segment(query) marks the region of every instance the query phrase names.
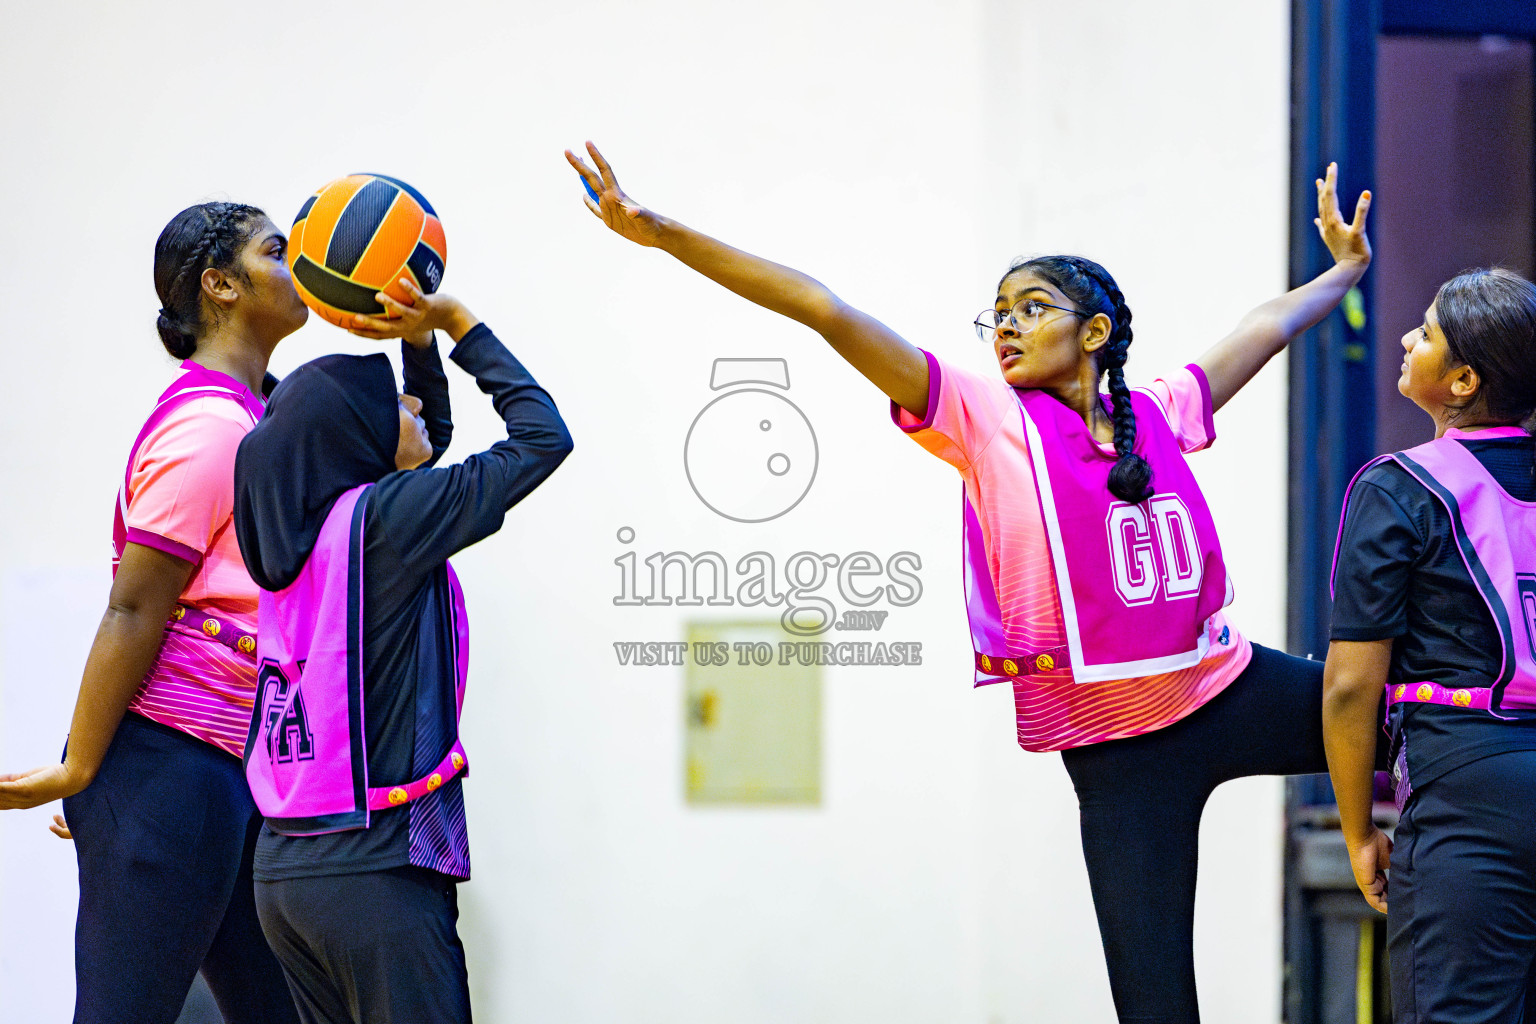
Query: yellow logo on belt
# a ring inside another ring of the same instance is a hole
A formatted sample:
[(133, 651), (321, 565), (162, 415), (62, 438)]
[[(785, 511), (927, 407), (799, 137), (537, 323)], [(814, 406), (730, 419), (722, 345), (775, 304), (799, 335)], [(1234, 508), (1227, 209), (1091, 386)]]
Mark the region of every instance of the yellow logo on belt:
[(1036, 668), (1040, 671), (1049, 671), (1055, 667), (1055, 663), (1053, 657), (1047, 654), (1040, 654), (1035, 660)]
[(388, 793), (388, 798), (391, 805), (397, 805), (402, 804), (408, 800), (408, 793), (403, 787), (395, 787)]
[(256, 649), (256, 639), (248, 635), (242, 635), (238, 641), (237, 646), (240, 651), (246, 654), (253, 654)]
[(1419, 701), (1430, 701), (1434, 693), (1433, 687), (1428, 683), (1423, 683), (1417, 688), (1416, 695)]
[(1003, 666), (1004, 673), (1009, 676), (1017, 675), (1019, 670), (1017, 663), (1011, 659), (1005, 659)]
[(451, 762), (455, 771), (462, 769), (464, 762), (464, 758), (458, 753), (456, 752), (451, 755)]
[(991, 672), (992, 664), (990, 657), (986, 655), (981, 655), (980, 662), (981, 666), (984, 671)]
[(185, 607), (177, 605), (170, 614), (171, 621), (180, 621), (185, 617), (186, 611)]
[(427, 779), (427, 791), (433, 791), (442, 784), (442, 776), (438, 773), (434, 773)]
[(1472, 696), (1469, 690), (1465, 689), (1458, 689), (1453, 694), (1452, 698), (1454, 705), (1462, 707), (1468, 707), (1471, 702)]
[(218, 620), (210, 618), (204, 621), (201, 628), (210, 637), (217, 637), (220, 633), (222, 627)]

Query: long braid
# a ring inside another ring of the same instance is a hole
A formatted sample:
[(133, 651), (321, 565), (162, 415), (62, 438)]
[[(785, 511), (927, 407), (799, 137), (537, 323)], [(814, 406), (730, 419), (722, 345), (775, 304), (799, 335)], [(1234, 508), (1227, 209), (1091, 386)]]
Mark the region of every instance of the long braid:
[(1100, 369), (1106, 375), (1111, 399), (1115, 451), (1119, 457), (1107, 481), (1111, 493), (1121, 500), (1136, 504), (1153, 495), (1151, 466), (1143, 457), (1134, 453), (1136, 426), (1130, 391), (1125, 381), (1124, 369), (1133, 335), (1131, 324), (1132, 315), (1117, 284), (1096, 265), (1080, 267), (1102, 289), (1112, 308), (1110, 315), (1113, 326), (1111, 337), (1101, 351)]
[(1099, 264), (1078, 256), (1048, 256), (1016, 261), (1008, 272), (1027, 269), (1049, 280), (1086, 312), (1107, 315), (1113, 324), (1110, 338), (1100, 350), (1098, 368), (1106, 376), (1111, 399), (1114, 445), (1118, 458), (1109, 476), (1108, 488), (1117, 499), (1136, 505), (1153, 495), (1151, 466), (1142, 456), (1135, 454), (1136, 425), (1130, 392), (1124, 377), (1124, 369), (1133, 335), (1131, 327), (1132, 314), (1112, 276)]
[[(242, 226), (263, 214), (257, 208), (241, 204), (216, 202), (202, 204), (184, 210), (163, 230), (156, 246), (156, 286), (162, 305), (155, 324), (164, 346), (174, 358), (187, 359), (196, 351), (197, 340), (204, 330), (200, 275), (209, 267), (228, 269), (235, 265), (246, 234)], [(174, 273), (166, 273), (174, 260)]]

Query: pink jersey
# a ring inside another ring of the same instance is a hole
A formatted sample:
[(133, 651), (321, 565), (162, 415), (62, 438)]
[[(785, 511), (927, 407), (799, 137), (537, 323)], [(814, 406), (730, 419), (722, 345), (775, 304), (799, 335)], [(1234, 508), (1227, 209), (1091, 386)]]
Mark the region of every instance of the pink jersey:
[[(892, 403), (892, 420), (927, 450), (959, 469), (990, 577), (990, 588), (967, 581), (968, 598), (990, 589), (1002, 635), (992, 639), (1008, 651), (1061, 652), (1068, 650), (1068, 634), (1029, 443), (1017, 393), (999, 377), (986, 377), (943, 363), (929, 353), (929, 406), (921, 421)], [(1058, 665), (1048, 654), (1033, 671), (1013, 678), (1019, 743), (1028, 750), (1051, 751), (1142, 734), (1175, 723), (1215, 696), (1244, 669), (1252, 654), (1248, 643), (1217, 609), (1206, 621), (1202, 658), (1190, 667), (1114, 680), (1076, 683), (1064, 657)], [(1162, 414), (1182, 452), (1205, 449), (1215, 438), (1208, 387), (1199, 368), (1190, 365), (1141, 390)], [(977, 684), (1001, 680), (978, 667)]]
[[(120, 542), (131, 542), (169, 553), (196, 566), (178, 604), (212, 618), (216, 626), (168, 623), (162, 648), (128, 710), (203, 740), (240, 757), (250, 725), (255, 686), (255, 659), (207, 636), (209, 630), (231, 630), (251, 637), (256, 633), (258, 589), (245, 569), (233, 528), (233, 466), (238, 445), (260, 416), (264, 402), (233, 378), (189, 361), (182, 363), (183, 372), (162, 397), (163, 414), (152, 416), (135, 447), (119, 500)], [(182, 398), (174, 405), (168, 400), (179, 392)]]

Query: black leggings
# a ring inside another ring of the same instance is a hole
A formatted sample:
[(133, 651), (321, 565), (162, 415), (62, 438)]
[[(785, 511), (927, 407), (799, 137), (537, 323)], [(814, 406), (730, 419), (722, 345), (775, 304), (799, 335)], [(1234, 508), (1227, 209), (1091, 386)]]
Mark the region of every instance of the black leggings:
[(1193, 960), (1193, 927), (1199, 823), (1207, 798), (1220, 783), (1245, 776), (1323, 773), (1327, 770), (1321, 731), (1322, 662), (1302, 660), (1254, 644), (1251, 664), (1220, 694), (1178, 723), (1140, 736), (1068, 749), (1061, 755), (1079, 797), (1083, 846), (1117, 1014), (1124, 1024), (1194, 1024), (1199, 1020)]

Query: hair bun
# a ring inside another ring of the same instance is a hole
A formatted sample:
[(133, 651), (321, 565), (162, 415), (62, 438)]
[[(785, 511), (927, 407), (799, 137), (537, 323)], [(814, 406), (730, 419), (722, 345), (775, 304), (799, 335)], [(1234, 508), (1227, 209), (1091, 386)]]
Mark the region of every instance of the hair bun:
[(195, 335), (188, 331), (165, 309), (161, 308), (158, 312), (156, 327), (164, 347), (172, 357), (181, 360), (189, 359), (196, 352), (197, 344)]

